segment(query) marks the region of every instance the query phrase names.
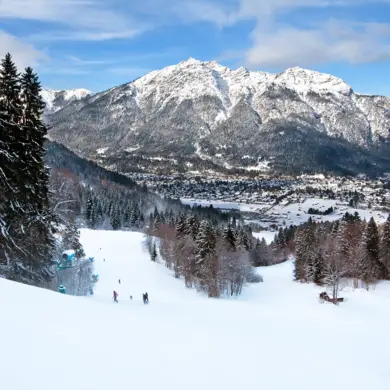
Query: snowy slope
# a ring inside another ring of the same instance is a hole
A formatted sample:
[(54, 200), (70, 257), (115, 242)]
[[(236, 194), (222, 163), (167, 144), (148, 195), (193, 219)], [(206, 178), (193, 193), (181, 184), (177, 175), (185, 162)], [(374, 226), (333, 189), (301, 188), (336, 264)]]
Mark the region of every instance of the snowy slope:
[(86, 89), (80, 88), (82, 89), (59, 90), (55, 90), (46, 88), (42, 88), (41, 95), (42, 98), (46, 104), (45, 110), (45, 114), (51, 114), (58, 111), (73, 101), (77, 101), (82, 99), (92, 94), (92, 92)]
[[(390, 284), (379, 284), (374, 292), (360, 291), (342, 293), (350, 299), (338, 307), (328, 304), (320, 305), (317, 300), (318, 289), (313, 286), (292, 283), (291, 262), (263, 269), (264, 283), (247, 287), (240, 298), (231, 300), (212, 300), (185, 288), (182, 282), (173, 278), (163, 265), (151, 263), (142, 249), (142, 234), (83, 230), (81, 238), (87, 252), (96, 257), (96, 266), (100, 279), (94, 297), (72, 297), (21, 285), (0, 279), (1, 332), (2, 336), (0, 359), (2, 387), (11, 390), (85, 390), (150, 390), (249, 389), (258, 387), (269, 390), (327, 390), (332, 389), (387, 390), (390, 379), (388, 364), (390, 357), (390, 343), (386, 336), (390, 319)], [(151, 301), (148, 307), (141, 303), (141, 292), (149, 291)], [(110, 298), (115, 287), (119, 292), (119, 304), (114, 304)], [(132, 302), (127, 297), (131, 292), (135, 298)], [(123, 282), (118, 285), (117, 277)]]

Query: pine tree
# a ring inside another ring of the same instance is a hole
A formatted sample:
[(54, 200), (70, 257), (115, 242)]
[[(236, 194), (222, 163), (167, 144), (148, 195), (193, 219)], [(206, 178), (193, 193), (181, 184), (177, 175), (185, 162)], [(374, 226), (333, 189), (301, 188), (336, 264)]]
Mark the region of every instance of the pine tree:
[(22, 107), (20, 97), (21, 91), (19, 74), (9, 52), (2, 61), (0, 71), (0, 186), (0, 195), (2, 202), (0, 202), (0, 211), (2, 211), (2, 215), (0, 215), (8, 229), (11, 222), (17, 218), (17, 214), (22, 212), (23, 208), (23, 203), (21, 197), (21, 192), (23, 188), (23, 182), (18, 174), (23, 173), (25, 169), (22, 158), (23, 153), (23, 149), (25, 142), (21, 128), (22, 116)]
[(186, 218), (185, 223), (185, 228), (184, 230), (185, 234), (191, 236), (192, 239), (195, 240), (198, 234), (200, 225), (200, 221), (199, 220), (195, 214), (191, 214)]
[(150, 255), (152, 261), (155, 262), (157, 259), (158, 253), (157, 255), (157, 250), (155, 241), (153, 241), (153, 242)]
[(88, 195), (87, 199), (86, 210), (86, 218), (87, 224), (89, 228), (95, 228), (96, 224), (96, 202), (92, 195), (91, 191)]
[(176, 237), (180, 239), (181, 238), (185, 235), (187, 229), (186, 222), (186, 218), (184, 214), (180, 214), (176, 221), (175, 228), (176, 233)]
[(212, 224), (207, 220), (203, 220), (201, 223), (198, 235), (196, 241), (198, 247), (199, 259), (200, 261), (204, 259), (208, 256), (214, 254), (216, 245), (216, 236)]
[(321, 246), (320, 248), (319, 246), (313, 266), (314, 270), (313, 271), (313, 282), (318, 285), (320, 286), (324, 283), (323, 282), (325, 275), (325, 261)]
[[(25, 174), (23, 179), (25, 190), (25, 198), (31, 209), (31, 214), (30, 231), (33, 237), (32, 243), (35, 248), (35, 256), (39, 256), (46, 260), (46, 267), (51, 263), (52, 252), (54, 245), (54, 238), (51, 231), (51, 225), (53, 218), (50, 211), (49, 196), (49, 172), (44, 163), (44, 156), (45, 152), (44, 145), (47, 130), (42, 120), (43, 110), (45, 105), (40, 95), (41, 87), (37, 75), (33, 72), (32, 68), (27, 68), (21, 78), (23, 111), (23, 119), (22, 123), (23, 137), (26, 143), (22, 155), (22, 159), (25, 165)], [(35, 237), (41, 237), (38, 244)], [(42, 266), (42, 260), (38, 265)]]
[(80, 241), (80, 232), (74, 222), (70, 222), (66, 227), (63, 235), (63, 239), (62, 244), (64, 249), (72, 249), (79, 252), (79, 253), (83, 253), (83, 249), (81, 244)]
[(223, 238), (225, 241), (227, 246), (230, 251), (235, 251), (236, 249), (236, 238), (233, 230), (230, 224), (226, 226), (223, 232)]
[(380, 245), (378, 229), (374, 219), (372, 216), (366, 227), (362, 240), (362, 250), (361, 271), (362, 279), (367, 283), (372, 283), (385, 277), (385, 268), (379, 259), (380, 255)]
[(8, 264), (12, 270), (8, 275), (12, 279), (31, 283), (40, 284), (50, 279), (52, 275), (49, 268), (51, 264), (54, 246), (54, 238), (52, 232), (53, 217), (50, 212), (49, 197), (49, 174), (44, 165), (44, 144), (46, 129), (41, 119), (44, 106), (40, 96), (41, 89), (37, 76), (29, 67), (21, 79), (10, 55), (8, 53), (1, 64), (0, 75), (0, 188), (1, 196), (0, 217), (3, 228), (11, 239), (7, 241), (13, 245), (7, 245), (6, 240), (1, 240), (1, 256), (7, 258)]
[(383, 227), (382, 234), (381, 233), (380, 252), (380, 259), (386, 271), (385, 277), (388, 279), (390, 278), (390, 213)]
[(256, 243), (252, 251), (251, 252), (251, 257), (250, 255), (251, 261), (253, 266), (257, 267), (261, 266), (265, 266), (269, 265), (269, 253), (268, 246), (264, 238), (264, 236), (261, 240), (258, 238), (256, 239)]
[(277, 235), (276, 236), (275, 244), (280, 248), (284, 248), (286, 245), (286, 240), (283, 228), (281, 227), (280, 227)]
[(121, 218), (119, 209), (118, 204), (114, 204), (112, 207), (111, 218), (111, 225), (113, 229), (114, 230), (118, 230), (121, 226)]

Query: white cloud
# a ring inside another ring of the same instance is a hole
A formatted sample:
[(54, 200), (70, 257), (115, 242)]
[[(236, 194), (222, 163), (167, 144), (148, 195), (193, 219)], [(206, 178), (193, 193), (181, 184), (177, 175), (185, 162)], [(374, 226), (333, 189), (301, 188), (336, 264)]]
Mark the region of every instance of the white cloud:
[[(353, 21), (333, 20), (318, 22), (314, 25), (306, 20), (300, 20), (302, 26), (306, 23), (306, 27), (297, 28), (293, 25), (280, 24), (280, 15), (286, 16), (291, 11), (309, 8), (321, 15), (316, 9), (330, 7), (352, 7), (360, 4), (373, 5), (383, 3), (390, 4), (390, 0), (238, 0), (238, 7), (225, 18), (226, 26), (245, 20), (251, 20), (256, 22), (256, 26), (250, 36), (252, 43), (250, 48), (239, 55), (235, 52), (222, 53), (221, 58), (236, 57), (241, 57), (248, 67), (275, 67), (310, 66), (339, 61), (353, 64), (367, 62), (374, 62), (390, 58), (390, 24), (380, 23), (366, 23)], [(221, 22), (220, 17), (214, 21), (218, 26)]]
[(253, 47), (245, 53), (247, 66), (252, 67), (260, 66), (271, 67), (311, 66), (331, 62), (347, 62), (353, 64), (390, 59), (390, 26), (381, 24), (350, 23), (339, 21), (330, 21), (314, 29), (303, 30), (292, 27), (285, 27), (272, 31), (263, 32), (259, 27), (253, 33)]
[(16, 65), (17, 65), (20, 70), (28, 66), (36, 66), (40, 61), (48, 59), (45, 53), (34, 48), (32, 45), (24, 43), (17, 38), (5, 32), (0, 30), (0, 52), (2, 57), (8, 52), (10, 52)]
[(138, 33), (145, 30), (146, 26), (135, 20), (130, 13), (123, 13), (116, 9), (116, 5), (120, 6), (124, 2), (120, 0), (103, 1), (105, 0), (2, 0), (0, 3), (0, 18), (35, 20), (48, 23), (43, 33), (34, 35), (32, 39), (43, 40), (102, 40), (128, 38), (132, 37)]
[[(311, 7), (317, 14), (317, 21), (322, 18), (318, 8), (335, 7), (352, 7), (361, 3), (369, 4), (390, 3), (390, 0), (130, 0), (0, 0), (0, 20), (6, 18), (36, 20), (44, 23), (41, 33), (29, 36), (31, 42), (70, 40), (99, 41), (117, 39), (129, 39), (162, 25), (204, 22), (213, 23), (219, 27), (232, 26), (240, 22), (253, 22), (256, 26), (250, 35), (251, 45), (249, 49), (241, 53), (241, 60), (251, 67), (262, 66), (287, 66), (298, 65), (305, 66), (334, 61), (347, 61), (352, 63), (377, 61), (388, 57), (390, 39), (387, 24), (355, 24), (350, 21), (324, 21), (315, 25), (309, 25), (307, 20), (300, 20), (300, 28), (292, 24), (280, 25), (281, 15), (285, 21), (289, 12)], [(299, 17), (299, 13), (295, 13), (295, 18)], [(224, 57), (233, 53), (225, 53)]]

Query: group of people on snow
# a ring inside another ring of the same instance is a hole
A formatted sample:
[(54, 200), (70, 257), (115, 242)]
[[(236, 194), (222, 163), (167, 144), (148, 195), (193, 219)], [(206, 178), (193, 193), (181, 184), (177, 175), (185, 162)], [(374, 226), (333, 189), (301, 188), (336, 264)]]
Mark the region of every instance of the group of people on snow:
[[(146, 291), (143, 295), (143, 300), (144, 304), (148, 304), (149, 302), (148, 294)], [(118, 303), (118, 298), (119, 294), (114, 290), (113, 292), (113, 296), (114, 302)], [(130, 296), (130, 300), (134, 299), (133, 298), (131, 294)]]

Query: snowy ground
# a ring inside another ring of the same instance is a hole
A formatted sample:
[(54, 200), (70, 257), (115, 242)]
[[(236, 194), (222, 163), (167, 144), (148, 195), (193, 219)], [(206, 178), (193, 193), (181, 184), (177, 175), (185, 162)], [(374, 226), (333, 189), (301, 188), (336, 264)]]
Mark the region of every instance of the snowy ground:
[(253, 232), (253, 236), (260, 239), (264, 238), (267, 243), (270, 244), (274, 239), (277, 232), (266, 230), (264, 230), (260, 232)]
[[(247, 286), (239, 299), (212, 300), (192, 290), (186, 290), (183, 282), (172, 277), (164, 265), (152, 263), (142, 248), (142, 234), (83, 230), (81, 238), (87, 253), (96, 257), (96, 269), (100, 277), (93, 297), (71, 297), (14, 283), (0, 279), (0, 303), (1, 311), (0, 332), (2, 336), (0, 349), (1, 387), (8, 390), (129, 390), (177, 390), (223, 389), (230, 390), (257, 388), (272, 390), (346, 390), (388, 390), (390, 381), (390, 342), (387, 336), (390, 319), (390, 284), (382, 283), (373, 291), (344, 292), (349, 301), (339, 306), (317, 303), (318, 288), (292, 282), (292, 263), (261, 269), (265, 283)], [(147, 307), (141, 303), (143, 291), (149, 291), (150, 303)], [(112, 289), (119, 291), (119, 304), (112, 302)]]
[[(280, 226), (298, 225), (307, 221), (310, 216), (316, 221), (333, 221), (342, 218), (346, 212), (353, 213), (358, 212), (362, 219), (368, 220), (373, 216), (377, 223), (384, 223), (388, 214), (380, 211), (375, 211), (368, 209), (354, 209), (345, 204), (340, 204), (340, 201), (326, 199), (314, 198), (309, 198), (300, 203), (293, 203), (289, 205), (278, 205), (271, 208), (261, 219), (253, 218), (247, 221), (260, 224), (266, 228), (273, 224)], [(219, 201), (210, 201), (198, 199), (190, 199), (182, 198), (181, 200), (184, 204), (209, 206), (211, 204), (216, 208), (227, 210), (230, 209), (240, 210), (242, 212), (258, 213), (263, 209), (268, 209), (272, 206), (268, 203), (257, 204)], [(334, 207), (336, 211), (329, 215), (311, 215), (307, 213), (309, 208), (313, 208), (324, 211), (330, 207)]]

